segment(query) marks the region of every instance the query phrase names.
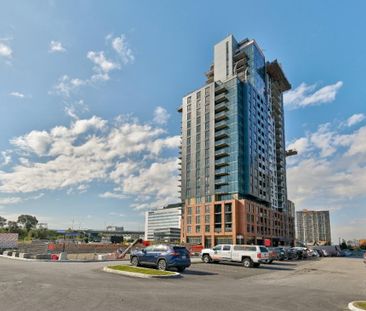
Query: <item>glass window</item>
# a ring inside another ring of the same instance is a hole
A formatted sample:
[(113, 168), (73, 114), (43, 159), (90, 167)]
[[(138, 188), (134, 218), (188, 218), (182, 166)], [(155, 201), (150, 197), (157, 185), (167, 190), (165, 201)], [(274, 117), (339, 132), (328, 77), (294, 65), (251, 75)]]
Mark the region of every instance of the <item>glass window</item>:
[(191, 233), (192, 231), (192, 227), (191, 226), (187, 226), (187, 233)]
[(201, 226), (200, 225), (196, 225), (196, 233), (200, 233), (201, 229)]
[(210, 213), (210, 205), (205, 205), (205, 213), (208, 214)]
[(230, 249), (231, 249), (229, 245), (224, 245), (223, 247), (223, 251), (230, 251)]
[(192, 216), (187, 216), (187, 224), (191, 224), (192, 222)]
[(197, 206), (196, 209), (196, 214), (200, 214), (200, 206)]
[(205, 232), (210, 232), (210, 225), (205, 225)]
[(188, 215), (191, 215), (192, 213), (192, 207), (188, 207), (187, 212)]
[(210, 215), (205, 215), (205, 223), (208, 224), (210, 223)]
[(213, 248), (214, 251), (218, 251), (221, 250), (222, 246), (220, 245), (218, 245)]

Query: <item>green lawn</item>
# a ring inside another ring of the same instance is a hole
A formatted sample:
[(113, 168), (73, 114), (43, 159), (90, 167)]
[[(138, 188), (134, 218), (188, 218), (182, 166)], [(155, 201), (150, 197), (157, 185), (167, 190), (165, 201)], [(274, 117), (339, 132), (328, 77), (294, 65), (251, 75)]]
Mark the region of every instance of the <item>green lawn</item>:
[(366, 301), (362, 301), (354, 303), (355, 306), (361, 309), (366, 310)]
[(167, 271), (162, 271), (154, 269), (145, 268), (141, 268), (132, 266), (122, 265), (117, 265), (115, 266), (108, 266), (108, 268), (115, 270), (128, 272), (132, 272), (145, 274), (150, 275), (174, 275), (175, 273)]

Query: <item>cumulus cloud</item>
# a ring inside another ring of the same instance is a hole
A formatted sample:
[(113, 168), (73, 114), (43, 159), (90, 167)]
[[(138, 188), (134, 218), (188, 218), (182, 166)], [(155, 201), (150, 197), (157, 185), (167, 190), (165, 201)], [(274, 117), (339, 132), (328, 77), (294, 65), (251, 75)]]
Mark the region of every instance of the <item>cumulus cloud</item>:
[(354, 125), (358, 123), (363, 121), (365, 119), (365, 115), (362, 113), (358, 113), (360, 114), (355, 114), (351, 116), (351, 117), (347, 119), (346, 123), (349, 127)]
[[(92, 86), (99, 82), (110, 80), (110, 73), (113, 71), (120, 70), (125, 65), (132, 63), (135, 59), (133, 53), (126, 40), (126, 36), (122, 34), (120, 37), (113, 37), (111, 34), (106, 37), (108, 45), (108, 51), (87, 51), (86, 58), (90, 60), (93, 64), (92, 70), (93, 72), (90, 76), (82, 78), (72, 78), (66, 74), (60, 77), (49, 93), (66, 97), (70, 97), (75, 92), (82, 86)], [(50, 52), (63, 52), (64, 49), (59, 41), (51, 41), (50, 48)], [(72, 112), (68, 109), (67, 113)]]
[(113, 38), (111, 36), (113, 50), (114, 49), (116, 51), (121, 58), (124, 64), (132, 63), (133, 62), (135, 58), (131, 49), (128, 45), (126, 38), (126, 37), (123, 33), (121, 36)]
[(365, 189), (366, 181), (366, 126), (360, 128), (349, 134), (342, 132), (344, 128), (328, 123), (319, 126), (316, 131), (294, 141), (290, 146), (300, 146), (301, 151), (298, 156), (294, 157), (288, 159), (288, 168), (287, 172), (289, 197), (294, 200), (298, 208), (313, 208), (317, 206), (321, 208), (334, 209), (345, 208), (350, 206), (349, 200), (358, 200), (366, 197)]
[(7, 58), (11, 58), (13, 53), (13, 52), (9, 45), (5, 44), (4, 42), (0, 42), (0, 56)]
[(327, 103), (334, 101), (339, 90), (343, 85), (343, 81), (339, 81), (334, 84), (328, 85), (316, 90), (316, 84), (310, 85), (305, 84), (307, 83), (302, 83), (296, 88), (285, 93), (284, 96), (284, 105), (291, 109), (295, 109), (299, 108)]
[(156, 122), (158, 124), (166, 124), (170, 116), (170, 115), (164, 107), (159, 106), (155, 109), (154, 114), (154, 122)]
[(19, 157), (12, 160), (12, 164), (7, 166), (7, 170), (0, 170), (0, 193), (32, 193), (36, 191), (65, 189), (69, 194), (84, 192), (92, 182), (106, 182), (114, 185), (112, 189), (100, 194), (100, 198), (124, 200), (127, 196), (135, 200), (133, 207), (137, 209), (152, 201), (156, 204), (165, 204), (177, 201), (178, 197), (177, 178), (178, 172), (176, 159), (168, 157), (162, 153), (172, 152), (176, 153), (180, 138), (176, 136), (167, 136), (164, 130), (150, 124), (144, 124), (133, 118), (118, 118), (118, 122), (111, 122), (94, 116), (88, 119), (74, 119), (69, 126), (56, 126), (49, 130), (33, 131), (12, 139), (11, 143), (15, 148), (11, 151)]
[(73, 103), (67, 105), (64, 109), (65, 113), (70, 117), (75, 120), (78, 120), (79, 118), (79, 114), (81, 114), (89, 111), (89, 108), (87, 104), (85, 104), (83, 100), (80, 100)]
[(63, 47), (61, 42), (52, 40), (49, 45), (49, 52), (51, 53), (60, 52), (58, 53), (66, 52), (66, 49)]
[(97, 52), (93, 51), (89, 51), (87, 54), (87, 58), (92, 61), (95, 65), (92, 69), (96, 72), (95, 73), (91, 78), (92, 81), (103, 80), (108, 80), (110, 79), (109, 74), (109, 72), (116, 69), (120, 69), (120, 64), (117, 63), (107, 59), (105, 56), (104, 51)]

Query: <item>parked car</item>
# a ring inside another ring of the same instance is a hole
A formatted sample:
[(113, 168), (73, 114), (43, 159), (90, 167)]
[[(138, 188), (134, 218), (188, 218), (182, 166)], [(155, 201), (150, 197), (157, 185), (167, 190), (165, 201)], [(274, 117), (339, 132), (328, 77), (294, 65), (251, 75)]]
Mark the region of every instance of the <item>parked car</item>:
[(307, 253), (306, 248), (300, 247), (294, 247), (290, 249), (291, 259), (296, 260), (303, 259), (307, 258)]
[(200, 255), (203, 262), (206, 263), (225, 261), (232, 262), (241, 262), (245, 268), (258, 267), (262, 263), (269, 259), (269, 253), (267, 248), (263, 246), (251, 245), (236, 245), (226, 244), (224, 245), (218, 245), (212, 248), (203, 249)]
[(143, 249), (137, 250), (131, 253), (130, 259), (132, 266), (152, 266), (157, 268), (160, 270), (166, 270), (170, 268), (176, 268), (179, 272), (183, 272), (185, 269), (191, 265), (190, 255), (188, 250), (185, 247), (172, 245), (152, 245), (154, 246), (149, 246)]
[(270, 254), (270, 263), (275, 260), (277, 260), (282, 261), (287, 259), (287, 257), (286, 250), (282, 247), (269, 247), (267, 248)]
[(365, 251), (363, 257), (363, 261), (366, 265), (366, 252)]

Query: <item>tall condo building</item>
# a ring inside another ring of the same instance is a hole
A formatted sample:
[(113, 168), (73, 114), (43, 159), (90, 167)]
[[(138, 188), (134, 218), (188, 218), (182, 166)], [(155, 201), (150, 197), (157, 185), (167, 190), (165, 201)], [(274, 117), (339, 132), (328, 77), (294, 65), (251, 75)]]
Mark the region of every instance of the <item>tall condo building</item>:
[(313, 245), (317, 244), (322, 245), (331, 245), (331, 239), (330, 220), (329, 211), (316, 211), (304, 210), (296, 212), (297, 224), (297, 239), (305, 244)]
[(232, 34), (214, 46), (214, 61), (206, 74), (207, 80), (205, 85), (184, 97), (179, 111), (182, 115), (181, 133), (182, 139), (180, 152), (181, 188), (181, 196), (183, 208), (181, 239), (185, 242), (210, 246), (220, 243), (254, 243), (291, 244), (294, 240), (294, 217), (287, 212), (286, 157), (284, 131), (283, 92), (290, 89), (290, 85), (277, 61), (267, 62), (262, 51), (254, 40), (246, 39), (238, 43)]

